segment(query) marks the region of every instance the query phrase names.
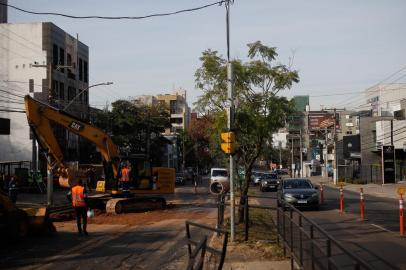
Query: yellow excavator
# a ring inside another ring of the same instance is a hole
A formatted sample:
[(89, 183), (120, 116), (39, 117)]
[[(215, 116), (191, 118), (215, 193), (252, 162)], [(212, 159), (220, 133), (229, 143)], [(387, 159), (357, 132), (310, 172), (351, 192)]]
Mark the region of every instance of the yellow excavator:
[[(138, 182), (134, 189), (130, 189), (130, 198), (124, 197), (118, 186), (119, 165), (120, 159), (117, 147), (109, 136), (101, 129), (63, 111), (41, 102), (27, 95), (25, 101), (26, 116), (36, 138), (41, 146), (53, 158), (48, 164), (49, 169), (59, 174), (59, 181), (62, 186), (69, 187), (75, 184), (77, 180), (75, 171), (65, 166), (63, 153), (53, 131), (53, 125), (57, 125), (95, 144), (105, 162), (106, 179), (97, 182), (97, 186), (96, 190), (103, 194), (98, 194), (88, 197), (91, 203), (97, 205), (105, 204), (107, 213), (120, 213), (141, 210), (147, 210), (161, 208), (165, 207), (166, 203), (165, 199), (161, 196), (145, 196), (153, 194), (169, 194), (174, 192), (175, 184), (175, 170), (171, 168), (156, 167), (146, 170), (149, 174)], [(111, 179), (107, 179), (111, 173), (107, 172), (112, 172)]]

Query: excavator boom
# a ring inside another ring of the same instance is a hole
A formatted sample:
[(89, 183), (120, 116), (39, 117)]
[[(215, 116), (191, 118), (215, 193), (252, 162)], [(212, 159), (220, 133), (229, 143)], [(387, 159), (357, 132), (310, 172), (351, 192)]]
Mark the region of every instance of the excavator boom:
[(119, 158), (117, 147), (108, 135), (104, 131), (97, 127), (73, 116), (63, 111), (34, 99), (28, 95), (25, 98), (25, 105), (28, 122), (35, 134), (40, 144), (51, 154), (55, 161), (56, 165), (63, 166), (63, 155), (61, 149), (53, 131), (51, 123), (57, 124), (65, 128), (71, 132), (94, 143), (98, 148), (104, 160), (112, 165), (114, 177), (116, 180), (118, 173), (118, 169), (117, 162)]

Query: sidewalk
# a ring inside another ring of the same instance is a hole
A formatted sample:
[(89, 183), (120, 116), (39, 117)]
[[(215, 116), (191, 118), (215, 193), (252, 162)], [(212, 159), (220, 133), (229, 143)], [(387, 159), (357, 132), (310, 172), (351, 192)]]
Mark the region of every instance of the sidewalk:
[[(361, 187), (363, 188), (364, 194), (379, 197), (395, 199), (399, 199), (399, 196), (397, 192), (398, 188), (402, 187), (406, 189), (406, 183), (390, 184), (381, 185), (377, 184), (355, 184), (345, 183), (343, 187), (344, 190), (359, 192)], [(309, 179), (315, 184), (321, 184), (326, 185), (333, 188), (339, 189), (339, 186), (335, 186), (331, 178), (329, 178), (318, 176), (313, 176)]]

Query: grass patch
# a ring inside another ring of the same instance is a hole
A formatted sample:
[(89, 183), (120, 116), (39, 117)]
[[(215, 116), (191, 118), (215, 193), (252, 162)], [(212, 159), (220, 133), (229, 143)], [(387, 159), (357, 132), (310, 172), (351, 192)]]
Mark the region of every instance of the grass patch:
[[(248, 241), (245, 241), (245, 227), (243, 223), (235, 226), (235, 242), (229, 242), (229, 245), (227, 255), (227, 261), (239, 261), (262, 260), (284, 260), (287, 258), (283, 256), (283, 249), (277, 245), (277, 237), (275, 225), (271, 215), (270, 210), (250, 208), (249, 237)], [(228, 218), (227, 223), (227, 229), (229, 230), (230, 226)]]

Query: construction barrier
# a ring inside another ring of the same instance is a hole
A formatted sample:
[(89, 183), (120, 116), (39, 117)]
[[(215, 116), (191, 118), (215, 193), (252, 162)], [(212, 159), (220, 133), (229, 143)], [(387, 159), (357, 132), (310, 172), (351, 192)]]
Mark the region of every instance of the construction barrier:
[(400, 236), (404, 236), (404, 218), (403, 201), (403, 195), (400, 195), (399, 204), (399, 208), (400, 224)]
[(340, 189), (340, 213), (343, 213), (344, 211), (344, 196), (343, 191), (343, 187), (341, 184)]
[(364, 221), (365, 216), (364, 213), (365, 210), (364, 203), (363, 188), (360, 188), (360, 215), (361, 221)]

